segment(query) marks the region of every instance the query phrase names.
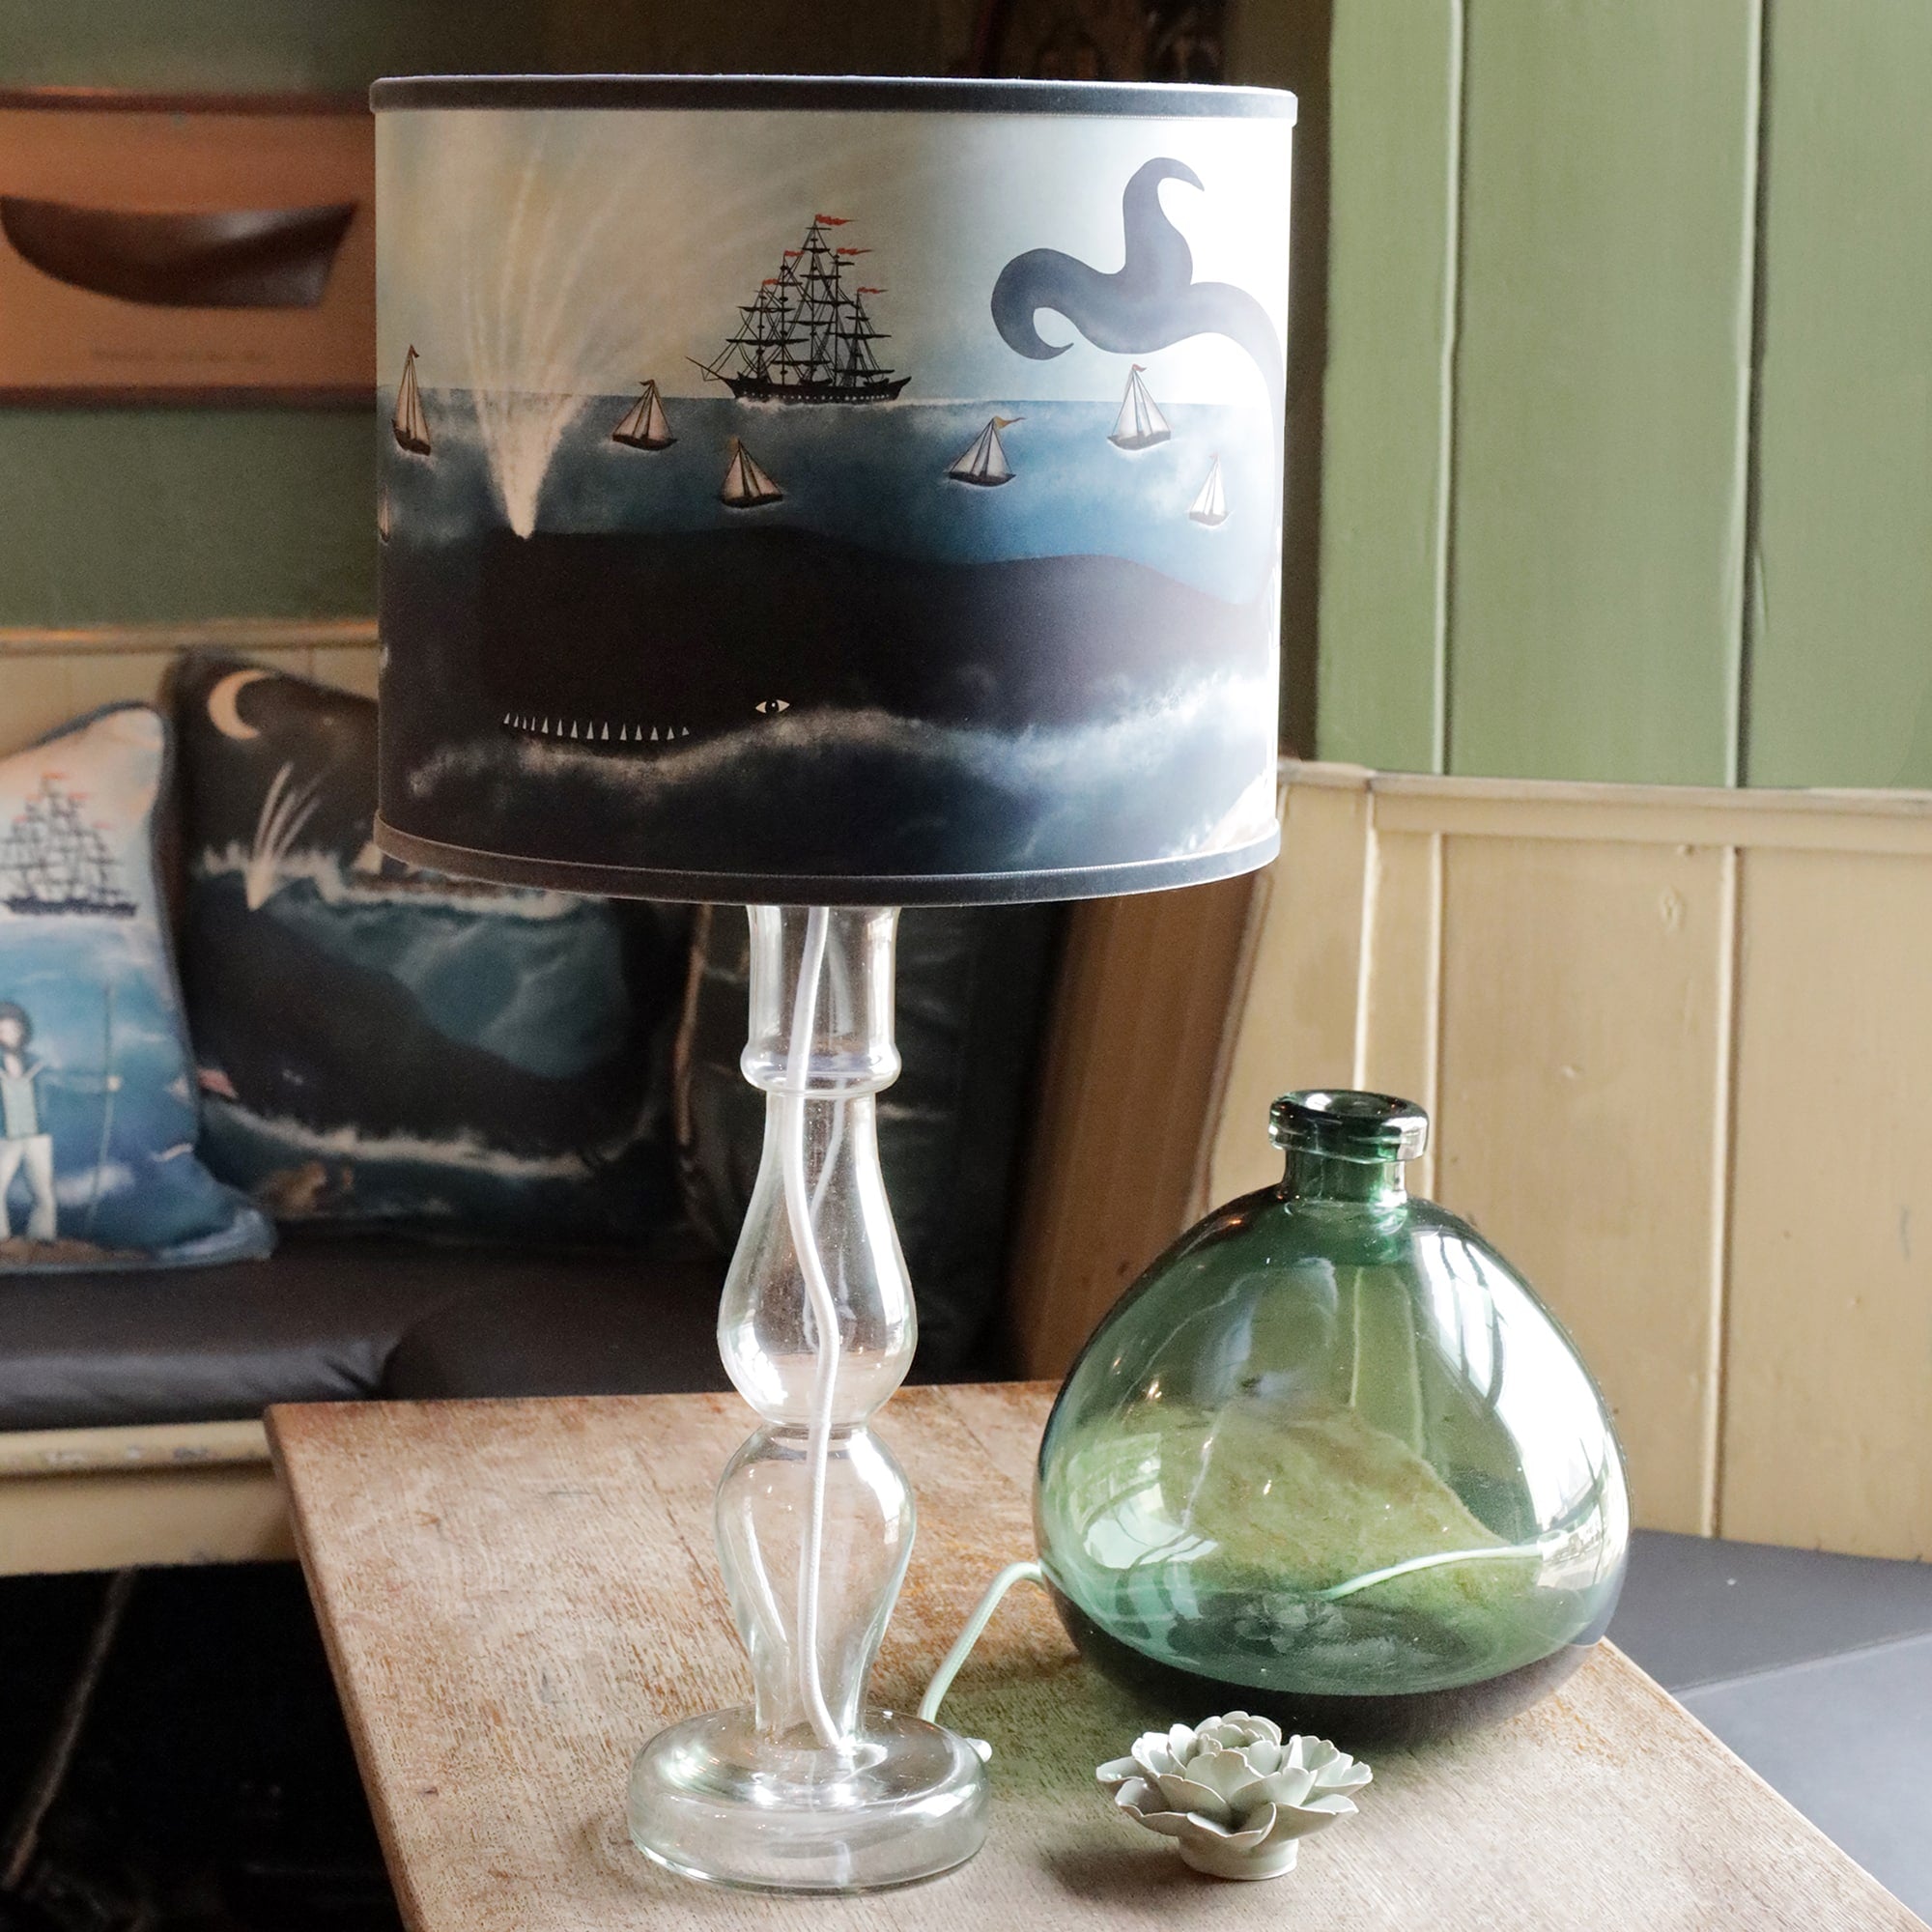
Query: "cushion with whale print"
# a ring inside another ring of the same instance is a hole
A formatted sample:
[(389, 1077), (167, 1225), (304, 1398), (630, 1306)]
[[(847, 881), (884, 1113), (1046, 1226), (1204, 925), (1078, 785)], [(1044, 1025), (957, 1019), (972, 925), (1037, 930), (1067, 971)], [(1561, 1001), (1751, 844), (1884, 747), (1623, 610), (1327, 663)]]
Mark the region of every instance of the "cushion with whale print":
[(199, 1105), (155, 863), (155, 817), (169, 778), (169, 738), (161, 715), (147, 705), (118, 705), (94, 714), (0, 761), (0, 1271), (92, 1271), (223, 1262), (268, 1254), (274, 1231), (242, 1195), (216, 1181), (198, 1157)]
[(685, 919), (676, 909), (476, 884), (405, 867), (375, 848), (376, 705), (370, 699), (233, 659), (194, 656), (176, 666), (170, 695), (184, 759), (184, 971), (206, 1114), (207, 1160), (281, 1221), (355, 1223), (477, 1238), (607, 1241), (639, 1238), (666, 1218), (674, 1197), (668, 1129), (667, 1031), (682, 975)]

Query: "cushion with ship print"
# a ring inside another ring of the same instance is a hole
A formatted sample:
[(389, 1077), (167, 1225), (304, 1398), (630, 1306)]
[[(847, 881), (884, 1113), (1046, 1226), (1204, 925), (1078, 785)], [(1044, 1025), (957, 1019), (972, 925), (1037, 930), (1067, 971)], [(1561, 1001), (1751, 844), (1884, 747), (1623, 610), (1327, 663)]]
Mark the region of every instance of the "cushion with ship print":
[(194, 656), (176, 666), (170, 695), (184, 763), (184, 843), (187, 877), (183, 963), (206, 1117), (205, 1157), (279, 1219), (378, 1225), (471, 1238), (624, 1240), (639, 1237), (668, 1217), (674, 1196), (668, 1121), (668, 1029), (683, 975), (685, 915), (672, 909), (461, 882), (389, 861), (374, 845), (377, 708), (371, 699), (230, 659)]
[(0, 1270), (62, 1271), (211, 1263), (267, 1254), (273, 1231), (252, 1205), (211, 1176), (198, 1157), (199, 1108), (155, 862), (155, 816), (171, 763), (164, 720), (149, 706), (114, 706), (0, 761)]

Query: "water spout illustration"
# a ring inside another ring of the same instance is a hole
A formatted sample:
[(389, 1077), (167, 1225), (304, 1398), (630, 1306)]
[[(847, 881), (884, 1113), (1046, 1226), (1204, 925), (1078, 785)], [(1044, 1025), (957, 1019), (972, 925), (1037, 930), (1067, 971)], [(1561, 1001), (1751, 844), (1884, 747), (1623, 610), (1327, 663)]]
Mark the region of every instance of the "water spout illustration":
[(476, 245), (462, 283), (461, 307), (472, 402), (492, 481), (513, 532), (526, 538), (534, 531), (542, 485), (561, 438), (590, 398), (572, 387), (582, 368), (624, 365), (636, 334), (638, 287), (630, 277), (611, 270), (630, 253), (630, 224), (635, 222), (635, 187), (587, 149), (558, 154), (543, 137), (519, 143), (501, 170), (454, 170), (448, 183), (468, 206)]

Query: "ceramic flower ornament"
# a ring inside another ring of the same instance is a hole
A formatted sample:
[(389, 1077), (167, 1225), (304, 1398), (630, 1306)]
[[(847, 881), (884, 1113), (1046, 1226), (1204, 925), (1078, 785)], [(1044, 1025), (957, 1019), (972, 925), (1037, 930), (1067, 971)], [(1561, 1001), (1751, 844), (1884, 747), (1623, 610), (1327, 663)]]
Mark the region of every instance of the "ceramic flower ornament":
[(1348, 1794), (1371, 1781), (1372, 1770), (1323, 1740), (1298, 1735), (1284, 1741), (1280, 1727), (1267, 1719), (1235, 1711), (1198, 1725), (1148, 1732), (1135, 1741), (1130, 1756), (1098, 1766), (1096, 1776), (1115, 1796), (1116, 1804), (1145, 1827), (1176, 1840), (1182, 1861), (1199, 1872), (1229, 1879), (1264, 1879), (1294, 1868), (1298, 1840), (1358, 1808)]

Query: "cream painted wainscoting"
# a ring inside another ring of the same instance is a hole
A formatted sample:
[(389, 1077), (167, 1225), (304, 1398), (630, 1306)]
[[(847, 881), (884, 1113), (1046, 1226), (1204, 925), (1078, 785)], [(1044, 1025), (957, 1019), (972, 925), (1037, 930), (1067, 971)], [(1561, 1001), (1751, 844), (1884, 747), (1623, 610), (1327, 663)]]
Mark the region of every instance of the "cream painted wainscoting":
[[(1639, 1521), (1650, 1527), (1897, 1557), (1932, 1558), (1932, 795), (1744, 791), (1373, 775), (1353, 766), (1288, 766), (1282, 858), (1241, 902), (1196, 893), (1121, 903), (1107, 927), (1076, 921), (1079, 980), (1056, 1027), (1036, 1191), (1015, 1271), (1016, 1326), (1027, 1372), (1056, 1375), (1122, 1285), (1204, 1206), (1271, 1182), (1280, 1164), (1264, 1134), (1268, 1100), (1287, 1088), (1344, 1083), (1397, 1091), (1429, 1106), (1436, 1140), (1414, 1183), (1473, 1222), (1522, 1267), (1570, 1328), (1609, 1394), (1627, 1445)], [(1173, 1030), (1153, 1041), (1090, 992), (1159, 933), (1225, 994), (1227, 1024), (1218, 1043), (1194, 1018), (1202, 998), (1161, 1002)], [(1056, 1087), (1084, 1067), (1107, 1104), (1078, 1109)], [(1112, 1055), (1082, 1060), (1082, 1032), (1110, 1044)]]
[(84, 628), (0, 628), (0, 757), (31, 743), (86, 712), (117, 700), (155, 699), (169, 663), (182, 651), (195, 648), (232, 652), (373, 696), (378, 657), (374, 619), (222, 619), (174, 623), (102, 625)]
[(1422, 1182), (1518, 1261), (1570, 1328), (1610, 1395), (1628, 1449), (1639, 1521), (1655, 1527), (1898, 1557), (1932, 1558), (1932, 797), (1918, 794), (1734, 791), (1376, 776), (1349, 767), (1292, 769), (1280, 872), (1264, 910), (1210, 1146), (1208, 1193), (1217, 1199), (1267, 1182), (1278, 1164), (1257, 1126), (1278, 1087), (1343, 1081), (1402, 1091), (1428, 1104), (1437, 1123), (1434, 1174)]

